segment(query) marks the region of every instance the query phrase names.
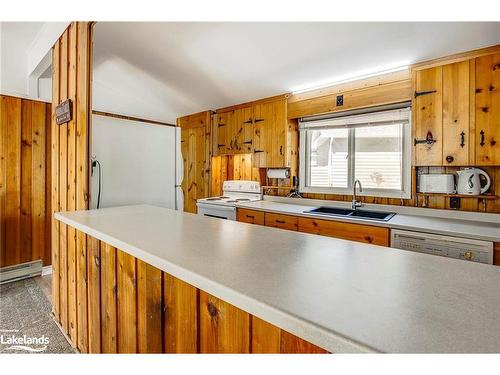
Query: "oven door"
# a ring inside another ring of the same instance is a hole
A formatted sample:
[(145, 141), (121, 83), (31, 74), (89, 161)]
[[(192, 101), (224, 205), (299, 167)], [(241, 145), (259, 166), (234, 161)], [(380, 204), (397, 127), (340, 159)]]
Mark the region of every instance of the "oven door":
[(198, 215), (202, 215), (208, 217), (212, 217), (229, 220), (236, 220), (236, 207), (228, 206), (217, 205), (202, 203), (197, 203), (197, 207)]

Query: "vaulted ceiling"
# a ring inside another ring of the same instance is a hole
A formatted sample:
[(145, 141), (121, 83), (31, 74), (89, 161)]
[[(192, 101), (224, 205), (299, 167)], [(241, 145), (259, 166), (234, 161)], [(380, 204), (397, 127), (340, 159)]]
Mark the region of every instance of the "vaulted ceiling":
[(95, 28), (94, 94), (93, 103), (96, 109), (172, 122), (180, 116), (208, 109), (214, 109), (230, 105), (383, 70), (460, 52), (500, 43), (500, 23), (430, 23), (422, 22), (400, 23), (396, 22), (372, 23), (290, 23), (225, 23), (167, 22), (163, 23), (99, 22)]

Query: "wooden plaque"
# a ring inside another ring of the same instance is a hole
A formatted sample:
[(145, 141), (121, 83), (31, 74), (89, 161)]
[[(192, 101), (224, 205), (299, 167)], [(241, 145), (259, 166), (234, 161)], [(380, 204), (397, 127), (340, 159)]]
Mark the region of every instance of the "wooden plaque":
[(56, 116), (56, 121), (57, 125), (60, 125), (65, 123), (71, 121), (72, 117), (72, 110), (71, 99), (68, 99), (56, 106), (55, 110)]

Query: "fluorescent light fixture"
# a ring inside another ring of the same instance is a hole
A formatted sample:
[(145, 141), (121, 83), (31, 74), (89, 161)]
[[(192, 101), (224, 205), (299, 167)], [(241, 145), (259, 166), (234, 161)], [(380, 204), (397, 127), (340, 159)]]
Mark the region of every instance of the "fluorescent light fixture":
[(352, 74), (348, 74), (331, 79), (327, 81), (319, 82), (315, 84), (306, 86), (299, 87), (291, 90), (294, 95), (327, 87), (358, 80), (364, 79), (381, 75), (395, 72), (405, 70), (409, 68), (409, 64), (406, 62), (395, 65), (392, 65), (392, 67), (379, 68), (375, 70), (366, 70), (362, 71)]

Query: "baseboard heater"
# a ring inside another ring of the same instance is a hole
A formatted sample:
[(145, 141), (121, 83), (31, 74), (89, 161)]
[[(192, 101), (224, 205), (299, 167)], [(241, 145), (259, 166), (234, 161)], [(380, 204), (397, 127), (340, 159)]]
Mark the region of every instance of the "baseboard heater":
[(37, 260), (33, 261), (11, 266), (0, 268), (0, 284), (3, 284), (31, 277), (38, 276), (42, 274), (42, 260)]

